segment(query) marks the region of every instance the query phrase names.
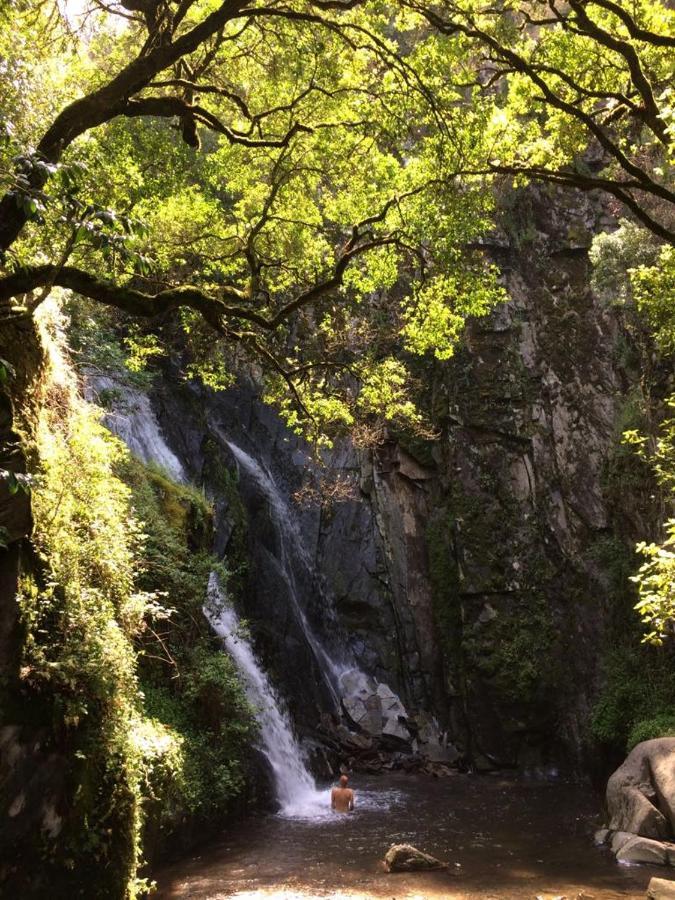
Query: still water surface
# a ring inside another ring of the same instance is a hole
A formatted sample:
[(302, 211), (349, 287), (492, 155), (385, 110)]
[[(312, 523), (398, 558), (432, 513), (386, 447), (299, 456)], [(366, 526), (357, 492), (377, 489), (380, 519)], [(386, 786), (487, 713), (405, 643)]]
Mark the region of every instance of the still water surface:
[[(298, 898), (397, 898), (446, 898), (450, 900), (548, 900), (565, 897), (569, 900), (611, 900), (644, 898), (650, 876), (670, 877), (661, 868), (617, 865), (606, 849), (593, 847), (592, 833), (600, 824), (597, 797), (584, 785), (489, 776), (456, 776), (442, 779), (394, 774), (378, 778), (354, 776), (350, 785), (356, 789), (357, 809), (353, 814), (311, 817), (290, 818), (270, 815), (251, 818), (193, 856), (155, 873), (161, 900), (236, 898), (240, 900), (294, 900)], [(380, 862), (390, 843), (411, 843), (448, 863), (447, 871), (407, 874), (386, 874)]]

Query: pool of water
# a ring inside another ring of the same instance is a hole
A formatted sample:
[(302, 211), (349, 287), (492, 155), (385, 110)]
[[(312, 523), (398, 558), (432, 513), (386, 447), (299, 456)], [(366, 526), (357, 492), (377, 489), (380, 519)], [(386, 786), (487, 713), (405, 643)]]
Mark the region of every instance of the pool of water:
[[(240, 900), (313, 898), (421, 898), (447, 898), (451, 900), (507, 900), (565, 898), (569, 900), (613, 900), (644, 897), (650, 876), (670, 877), (667, 871), (652, 867), (618, 865), (606, 849), (593, 846), (592, 834), (600, 824), (597, 798), (586, 785), (491, 776), (457, 776), (440, 779), (394, 774), (379, 778), (354, 776), (350, 784), (356, 791), (357, 807), (350, 815), (331, 814), (328, 790), (319, 794), (312, 805), (303, 805), (297, 815), (251, 817), (190, 857), (154, 872), (162, 900), (236, 898)], [(448, 863), (448, 869), (426, 873), (386, 874), (381, 861), (391, 843), (410, 843)]]

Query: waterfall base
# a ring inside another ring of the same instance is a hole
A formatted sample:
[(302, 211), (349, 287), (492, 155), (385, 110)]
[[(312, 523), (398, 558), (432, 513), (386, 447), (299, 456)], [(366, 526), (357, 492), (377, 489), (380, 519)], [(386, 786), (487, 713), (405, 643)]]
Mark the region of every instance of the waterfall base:
[[(432, 898), (436, 900), (530, 900), (536, 896), (592, 897), (596, 900), (622, 900), (644, 896), (651, 875), (663, 873), (655, 867), (618, 867), (609, 853), (594, 847), (590, 838), (596, 825), (597, 801), (586, 785), (489, 776), (456, 776), (439, 781), (430, 777), (393, 774), (372, 778), (353, 776), (357, 807), (353, 813), (305, 820), (271, 816), (246, 822), (195, 858), (154, 874), (159, 886), (159, 900), (213, 900), (217, 898), (308, 898), (346, 898), (350, 900)], [(381, 861), (391, 843), (409, 843), (450, 864), (446, 871), (386, 874)]]

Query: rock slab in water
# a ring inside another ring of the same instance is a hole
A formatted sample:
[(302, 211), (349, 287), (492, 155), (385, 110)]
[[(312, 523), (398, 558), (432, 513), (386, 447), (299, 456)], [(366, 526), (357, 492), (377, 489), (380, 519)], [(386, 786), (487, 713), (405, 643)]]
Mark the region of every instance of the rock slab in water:
[(387, 872), (400, 872), (428, 870), (446, 868), (446, 864), (408, 844), (395, 844), (390, 847), (384, 858), (385, 867)]
[(670, 859), (675, 857), (675, 845), (634, 835), (630, 835), (629, 839), (622, 844), (616, 853), (616, 861), (628, 863), (642, 863), (656, 865), (668, 865)]
[(607, 804), (610, 817), (609, 827), (613, 831), (626, 832), (658, 840), (665, 840), (672, 836), (675, 829), (675, 738), (660, 738), (639, 743), (610, 778), (607, 787)]
[(675, 881), (654, 877), (649, 882), (647, 893), (648, 900), (675, 900)]

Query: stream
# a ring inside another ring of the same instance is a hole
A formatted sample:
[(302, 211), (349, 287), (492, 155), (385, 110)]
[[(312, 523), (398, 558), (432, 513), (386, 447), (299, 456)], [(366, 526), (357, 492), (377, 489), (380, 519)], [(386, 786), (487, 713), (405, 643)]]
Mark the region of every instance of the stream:
[[(235, 898), (242, 900), (312, 898), (430, 898), (498, 900), (554, 900), (616, 900), (620, 898), (644, 898), (651, 875), (665, 876), (659, 867), (619, 866), (605, 849), (593, 847), (593, 831), (600, 825), (597, 796), (581, 784), (490, 775), (478, 776), (458, 775), (441, 779), (396, 773), (385, 776), (353, 776), (351, 786), (356, 790), (357, 808), (351, 815), (325, 814), (316, 817), (254, 816), (189, 858), (155, 872), (161, 900)], [(447, 870), (424, 873), (386, 874), (380, 861), (391, 843), (410, 843), (449, 863)]]

